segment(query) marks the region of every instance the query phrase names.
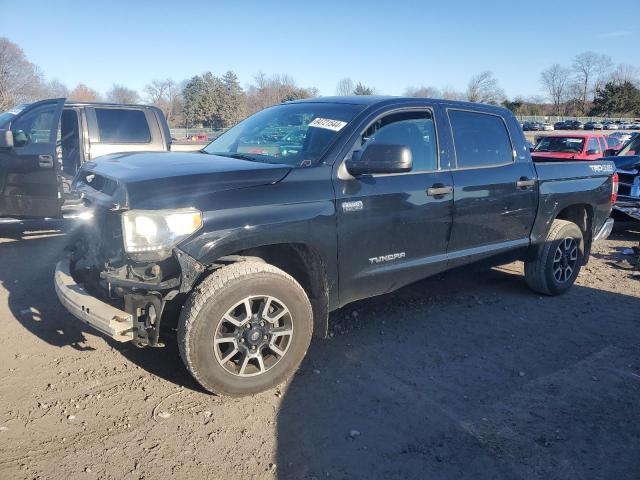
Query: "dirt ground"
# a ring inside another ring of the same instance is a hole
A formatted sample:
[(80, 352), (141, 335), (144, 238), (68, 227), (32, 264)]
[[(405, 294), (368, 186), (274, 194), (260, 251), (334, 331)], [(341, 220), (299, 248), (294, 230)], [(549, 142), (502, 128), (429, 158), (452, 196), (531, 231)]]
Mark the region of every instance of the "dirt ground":
[(570, 292), (561, 297), (544, 298), (530, 292), (524, 283), (519, 263), (489, 270), (455, 272), (408, 287), (396, 293), (351, 305), (331, 315), (331, 339), (314, 343), (301, 369), (286, 386), (253, 397), (236, 399), (214, 397), (201, 391), (181, 364), (173, 338), (166, 338), (166, 348), (146, 349), (111, 342), (73, 319), (57, 302), (51, 278), (69, 223), (0, 224), (0, 479), (276, 478), (281, 479), (435, 478), (548, 479), (639, 479), (640, 475), (640, 277), (610, 265), (622, 256), (621, 249), (639, 244), (640, 231), (619, 233), (595, 248), (593, 257)]

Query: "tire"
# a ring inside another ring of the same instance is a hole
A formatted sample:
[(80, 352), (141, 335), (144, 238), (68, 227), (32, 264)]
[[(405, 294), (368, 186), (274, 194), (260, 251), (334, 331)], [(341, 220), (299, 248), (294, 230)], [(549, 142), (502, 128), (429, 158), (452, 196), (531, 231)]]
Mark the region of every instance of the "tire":
[(584, 244), (582, 232), (576, 224), (570, 221), (555, 219), (551, 225), (544, 244), (539, 250), (536, 258), (525, 262), (525, 279), (529, 287), (534, 291), (550, 296), (563, 294), (572, 286), (578, 276), (584, 260)]
[(178, 344), (181, 357), (188, 370), (203, 388), (215, 394), (238, 397), (262, 392), (280, 384), (298, 368), (310, 344), (313, 328), (312, 308), (304, 290), (294, 278), (272, 265), (256, 261), (245, 261), (226, 266), (212, 273), (189, 296), (181, 313), (178, 328)]

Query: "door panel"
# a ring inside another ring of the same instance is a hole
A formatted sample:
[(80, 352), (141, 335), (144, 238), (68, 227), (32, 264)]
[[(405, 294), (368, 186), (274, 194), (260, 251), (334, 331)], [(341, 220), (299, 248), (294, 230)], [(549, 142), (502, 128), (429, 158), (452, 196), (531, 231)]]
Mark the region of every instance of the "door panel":
[(443, 124), (440, 110), (421, 101), (415, 107), (395, 109), (382, 113), (374, 113), (363, 122), (350, 148), (366, 150), (367, 146), (373, 144), (404, 145), (412, 152), (412, 172), (398, 174), (361, 176), (356, 178), (341, 174), (335, 179), (340, 289), (340, 305), (359, 299), (388, 292), (446, 269), (446, 252), (453, 215), (453, 193), (451, 173), (447, 170), (449, 163), (439, 130)]
[(387, 292), (444, 270), (446, 266), (446, 248), (452, 222), (453, 198), (452, 193), (433, 196), (427, 194), (427, 188), (443, 185), (452, 186), (452, 181), (450, 172), (434, 172), (366, 177), (338, 182), (337, 200), (338, 222), (339, 266), (342, 305), (357, 299)]
[(516, 154), (511, 137), (523, 134), (514, 130), (515, 121), (511, 121), (512, 131), (507, 126), (507, 121), (502, 116), (492, 113), (452, 109), (448, 111), (456, 156), (456, 170), (452, 171), (454, 188), (454, 217), (448, 251), (451, 267), (488, 257), (500, 251), (528, 245), (530, 232), (537, 212), (537, 196), (536, 174), (529, 155)]
[(59, 179), (60, 165), (57, 159), (56, 144), (64, 99), (37, 102), (28, 107), (10, 122), (10, 127), (14, 137), (14, 148), (0, 149), (0, 216), (35, 217), (59, 217), (62, 198)]
[[(514, 163), (509, 165), (478, 169), (453, 171), (455, 207), (454, 221), (448, 250), (453, 258), (462, 250), (495, 244), (514, 242), (528, 238), (537, 212), (537, 202), (536, 185), (519, 187), (517, 183), (520, 179), (535, 179), (530, 164)], [(486, 254), (492, 254), (489, 248)], [(453, 267), (459, 262), (452, 262)]]

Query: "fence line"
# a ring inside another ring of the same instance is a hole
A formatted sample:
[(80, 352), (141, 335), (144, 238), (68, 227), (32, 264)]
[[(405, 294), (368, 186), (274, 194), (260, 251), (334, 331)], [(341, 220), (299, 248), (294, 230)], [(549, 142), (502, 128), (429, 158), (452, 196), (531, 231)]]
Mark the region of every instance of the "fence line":
[(170, 131), (172, 138), (179, 139), (190, 137), (196, 135), (206, 135), (211, 138), (215, 138), (217, 137), (226, 131), (226, 129), (200, 128), (170, 128)]
[(589, 121), (595, 121), (599, 122), (608, 121), (615, 121), (619, 120), (625, 122), (633, 122), (638, 121), (633, 117), (614, 117), (578, 116), (577, 117), (571, 116), (535, 115), (516, 115), (516, 116), (520, 122), (531, 121), (554, 123), (556, 122), (570, 120), (577, 120), (585, 123)]

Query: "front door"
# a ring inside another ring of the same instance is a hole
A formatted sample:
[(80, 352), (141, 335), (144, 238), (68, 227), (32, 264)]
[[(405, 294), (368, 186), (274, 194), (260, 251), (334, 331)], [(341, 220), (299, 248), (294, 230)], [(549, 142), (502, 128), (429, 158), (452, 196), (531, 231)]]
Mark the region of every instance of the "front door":
[(64, 99), (57, 99), (37, 102), (25, 108), (4, 127), (10, 130), (14, 146), (0, 148), (0, 217), (58, 217), (63, 199), (59, 179), (60, 165), (57, 158), (56, 143)]
[(380, 174), (351, 178), (336, 178), (336, 194), (337, 200), (340, 290), (340, 304), (345, 304), (358, 299), (388, 292), (446, 269), (446, 251), (453, 213), (452, 179), (449, 171), (440, 169), (436, 130), (432, 110), (418, 109), (391, 113), (375, 120), (361, 132), (352, 150), (365, 149), (372, 143), (403, 145), (411, 149), (413, 161), (412, 171), (399, 174)]

